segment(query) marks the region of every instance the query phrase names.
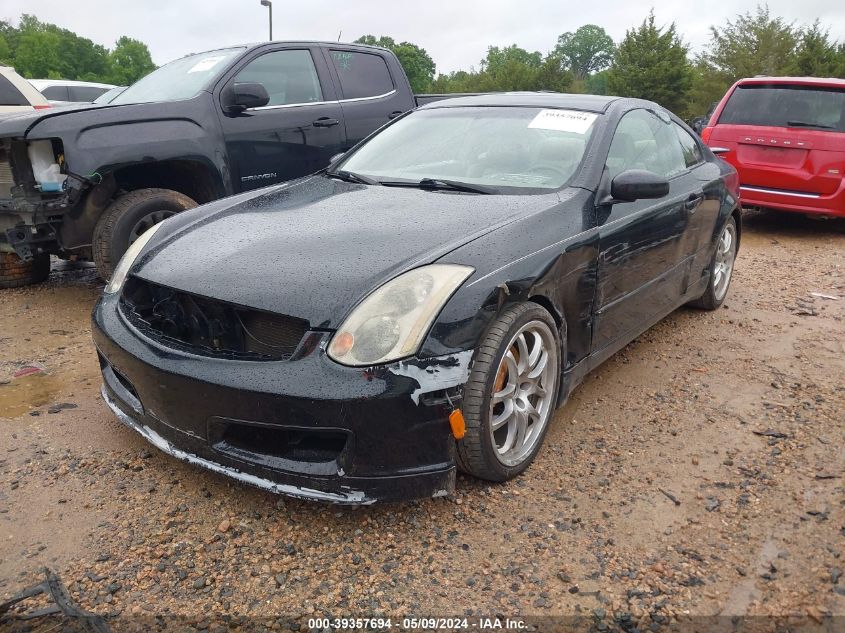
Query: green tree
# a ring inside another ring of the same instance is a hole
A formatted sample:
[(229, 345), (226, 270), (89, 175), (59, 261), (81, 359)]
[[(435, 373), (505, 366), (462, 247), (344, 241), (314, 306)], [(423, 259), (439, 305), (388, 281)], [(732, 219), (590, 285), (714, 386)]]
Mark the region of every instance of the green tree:
[(42, 30), (27, 30), (22, 32), (18, 39), (17, 48), (14, 53), (14, 66), (19, 74), (28, 78), (48, 78), (51, 72), (57, 74), (61, 62), (60, 47), (60, 37), (55, 33)]
[(431, 89), (436, 69), (434, 61), (424, 49), (410, 42), (404, 42), (397, 44), (392, 38), (385, 36), (377, 38), (372, 35), (366, 35), (357, 39), (356, 43), (380, 46), (395, 53), (407, 76), (413, 91), (417, 93), (427, 92)]
[(148, 48), (145, 44), (137, 40), (124, 36), (117, 40), (115, 47), (109, 54), (110, 76), (111, 82), (118, 85), (130, 85), (156, 68), (152, 61)]
[(638, 28), (627, 31), (625, 37), (616, 50), (613, 63), (607, 75), (609, 93), (624, 96), (637, 97), (652, 100), (673, 111), (681, 112), (686, 103), (686, 97), (692, 83), (692, 69), (687, 55), (689, 50), (677, 33), (674, 22), (667, 28), (658, 28), (655, 24), (655, 18), (652, 11)]
[(729, 84), (740, 78), (758, 75), (784, 75), (793, 62), (801, 31), (779, 17), (772, 17), (767, 6), (758, 5), (754, 13), (749, 12), (738, 15), (734, 21), (728, 21), (723, 28), (711, 27), (711, 43), (704, 59), (715, 71), (723, 74)]
[(574, 76), (572, 72), (562, 67), (561, 61), (555, 54), (549, 54), (545, 58), (535, 74), (533, 89), (560, 92), (571, 92), (574, 81)]
[(543, 58), (540, 52), (529, 52), (515, 45), (500, 48), (493, 46), (489, 47), (486, 56), (481, 63), (481, 71), (478, 78), (478, 91), (510, 91), (531, 90), (535, 89), (538, 75), (543, 63)]
[(704, 115), (709, 111), (713, 103), (720, 101), (733, 82), (726, 78), (725, 75), (714, 70), (703, 57), (699, 56), (693, 66), (693, 80), (688, 99), (687, 114), (691, 116)]
[(588, 24), (578, 28), (575, 32), (566, 32), (559, 36), (554, 52), (556, 56), (560, 58), (564, 66), (573, 72), (576, 79), (582, 80), (592, 73), (600, 71), (608, 67), (612, 61), (615, 48), (613, 40), (602, 27), (596, 25)]
[(831, 77), (837, 75), (841, 67), (840, 53), (835, 42), (830, 40), (828, 31), (822, 29), (818, 20), (800, 34), (800, 40), (794, 55), (789, 65), (786, 69), (788, 74), (799, 76)]
[(10, 46), (4, 34), (0, 31), (0, 65), (12, 65), (12, 51)]
[(585, 92), (589, 94), (600, 95), (608, 95), (608, 70), (603, 70), (601, 71), (590, 75), (585, 79), (584, 86)]

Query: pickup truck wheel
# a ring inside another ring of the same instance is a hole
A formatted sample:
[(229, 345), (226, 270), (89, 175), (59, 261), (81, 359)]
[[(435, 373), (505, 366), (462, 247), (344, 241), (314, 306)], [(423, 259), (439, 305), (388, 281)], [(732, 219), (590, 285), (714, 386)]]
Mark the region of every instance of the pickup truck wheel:
[(96, 224), (93, 237), (93, 255), (101, 278), (108, 279), (111, 275), (120, 258), (130, 245), (144, 232), (152, 226), (177, 213), (198, 206), (194, 200), (178, 192), (166, 189), (150, 188), (132, 191), (117, 198), (103, 213)]
[(15, 288), (40, 283), (48, 278), (50, 271), (50, 254), (40, 254), (35, 256), (33, 260), (27, 261), (21, 259), (17, 254), (2, 252), (0, 256), (0, 288)]

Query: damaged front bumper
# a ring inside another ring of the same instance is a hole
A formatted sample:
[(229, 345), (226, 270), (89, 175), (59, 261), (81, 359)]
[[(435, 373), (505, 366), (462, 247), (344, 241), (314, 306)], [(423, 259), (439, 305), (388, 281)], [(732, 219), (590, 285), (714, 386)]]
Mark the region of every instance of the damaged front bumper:
[(325, 356), (326, 332), (311, 352), (289, 361), (241, 361), (199, 356), (164, 346), (138, 332), (118, 310), (116, 297), (104, 296), (93, 312), (93, 333), (104, 377), (103, 399), (121, 421), (163, 451), (185, 461), (275, 493), (332, 503), (361, 504), (446, 495), (455, 488), (454, 438), (448, 420), (449, 413), (459, 404), (472, 356), (472, 350), (432, 359), (412, 359), (374, 368), (345, 368)]

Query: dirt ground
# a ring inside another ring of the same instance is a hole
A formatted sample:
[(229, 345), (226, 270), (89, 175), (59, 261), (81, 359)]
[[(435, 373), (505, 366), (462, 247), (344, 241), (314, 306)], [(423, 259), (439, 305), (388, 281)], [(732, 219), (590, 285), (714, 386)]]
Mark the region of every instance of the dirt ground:
[[(538, 460), (523, 476), (501, 486), (460, 478), (455, 496), (398, 505), (347, 508), (283, 499), (236, 483), (165, 456), (118, 423), (99, 398), (99, 370), (90, 339), (89, 314), (101, 288), (91, 267), (55, 263), (48, 284), (0, 293), (0, 601), (38, 580), (44, 565), (58, 573), (79, 605), (125, 624), (154, 615), (184, 616), (195, 628), (226, 627), (242, 618), (261, 617), (263, 626), (307, 629), (310, 616), (377, 616), (432, 616), (569, 617), (569, 622), (600, 630), (654, 630), (679, 621), (685, 630), (701, 630), (705, 616), (755, 616), (760, 631), (795, 622), (836, 632), (845, 626), (845, 222), (757, 212), (747, 216), (732, 288), (724, 308), (710, 314), (683, 308), (640, 337), (589, 377), (557, 414)], [(14, 377), (25, 365), (44, 369), (30, 376)]]

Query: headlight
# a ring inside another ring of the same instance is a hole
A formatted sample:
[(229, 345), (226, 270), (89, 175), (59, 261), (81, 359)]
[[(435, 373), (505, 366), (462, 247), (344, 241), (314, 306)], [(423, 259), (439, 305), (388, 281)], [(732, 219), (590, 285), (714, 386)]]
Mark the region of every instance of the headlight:
[(120, 291), (123, 285), (129, 271), (139, 254), (147, 243), (161, 226), (160, 223), (152, 226), (134, 241), (121, 258), (103, 292), (109, 294), (115, 293)]
[(457, 265), (433, 264), (409, 271), (393, 279), (370, 294), (349, 316), (334, 335), (328, 348), (328, 354), (333, 360), (348, 366), (366, 366), (385, 363), (412, 355), (416, 353), (434, 320), (453, 293), (475, 270), (470, 267)]

